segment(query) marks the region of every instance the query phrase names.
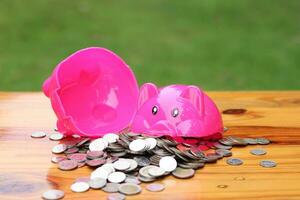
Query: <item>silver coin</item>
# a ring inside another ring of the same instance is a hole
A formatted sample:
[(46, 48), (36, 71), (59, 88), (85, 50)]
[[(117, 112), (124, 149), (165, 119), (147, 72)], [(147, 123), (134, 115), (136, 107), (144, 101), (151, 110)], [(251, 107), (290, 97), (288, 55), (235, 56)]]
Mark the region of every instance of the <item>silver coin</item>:
[(107, 200), (125, 200), (126, 198), (126, 196), (122, 194), (118, 193), (112, 193), (108, 195)]
[(166, 157), (162, 157), (159, 162), (159, 167), (163, 169), (167, 172), (170, 172), (176, 169), (177, 165), (177, 161), (172, 157), (170, 156), (164, 156)]
[(91, 173), (91, 177), (89, 178), (93, 179), (97, 178), (101, 178), (106, 180), (111, 173), (114, 172), (114, 168), (112, 169), (108, 167), (105, 167), (104, 165), (98, 168), (94, 171)]
[(252, 149), (250, 152), (251, 154), (256, 155), (265, 155), (267, 153), (266, 150), (262, 149)]
[(109, 143), (105, 140), (101, 138), (94, 140), (89, 144), (89, 150), (92, 151), (102, 151), (107, 148), (108, 144)]
[(151, 176), (155, 177), (159, 177), (165, 174), (166, 172), (165, 170), (159, 167), (155, 166), (152, 167), (148, 169), (148, 174)]
[(159, 192), (165, 189), (165, 186), (161, 184), (155, 183), (154, 183), (147, 185), (146, 188), (148, 191), (155, 192)]
[[(109, 172), (110, 173), (115, 172), (115, 168), (113, 167), (113, 163), (107, 163), (102, 166), (100, 167), (102, 168)], [(98, 167), (97, 171), (99, 169)]]
[(121, 172), (114, 172), (110, 174), (109, 173), (108, 180), (112, 183), (119, 183), (123, 182), (126, 178), (126, 177), (125, 173)]
[(51, 158), (51, 162), (55, 163), (59, 163), (60, 161), (67, 160), (67, 157), (63, 156), (54, 156)]
[(228, 160), (227, 158), (227, 162), (226, 160), (227, 164), (232, 165), (236, 165), (234, 166), (241, 165), (243, 164), (243, 161), (240, 159), (236, 158), (229, 158)]
[(89, 190), (89, 184), (85, 182), (76, 182), (71, 185), (71, 189), (74, 193), (75, 192), (79, 193), (84, 192), (88, 190)]
[(141, 184), (141, 182), (138, 178), (134, 177), (126, 177), (125, 181), (126, 183), (130, 183), (139, 184), (137, 185)]
[(107, 182), (106, 179), (100, 178), (93, 178), (95, 179), (91, 179), (88, 183), (89, 183), (90, 188), (95, 189), (99, 189), (105, 186)]
[(258, 142), (257, 139), (251, 138), (244, 138), (244, 140), (247, 144), (251, 145), (255, 145), (259, 143)]
[(58, 200), (63, 198), (65, 194), (64, 191), (53, 189), (46, 191), (42, 194), (42, 198), (46, 200)]
[(101, 189), (105, 192), (112, 193), (118, 192), (118, 191), (120, 184), (116, 183), (108, 183)]
[(276, 162), (269, 160), (264, 160), (260, 162), (260, 165), (263, 167), (268, 168), (272, 168), (277, 166)]
[(149, 145), (150, 143), (149, 148), (149, 150), (151, 150), (155, 148), (157, 144), (157, 140), (154, 138), (146, 138), (145, 140)]
[(147, 146), (147, 142), (145, 140), (141, 139), (136, 139), (138, 140), (133, 140), (129, 145), (129, 149), (134, 152), (137, 152), (145, 150), (146, 146)]
[(60, 133), (54, 133), (50, 135), (49, 138), (51, 140), (58, 141), (62, 139), (63, 139), (64, 135)]
[(67, 148), (68, 147), (64, 144), (57, 144), (59, 145), (55, 145), (52, 149), (52, 153), (59, 154), (59, 153), (63, 153)]
[(138, 166), (138, 163), (133, 159), (128, 159), (126, 160), (130, 163), (130, 167), (125, 171), (128, 172), (135, 170)]
[(144, 183), (152, 182), (156, 180), (154, 177), (148, 178), (150, 177), (145, 177), (141, 175), (139, 175), (138, 178), (141, 182), (146, 182)]
[(140, 193), (142, 189), (141, 188), (139, 185), (131, 183), (124, 183), (120, 185), (119, 188), (119, 192), (120, 192), (126, 195), (132, 195)]
[(133, 158), (135, 159), (134, 160), (138, 163), (138, 165), (142, 167), (150, 165), (150, 161), (147, 157), (143, 156), (137, 156)]
[(215, 148), (216, 147), (218, 149), (225, 149), (229, 150), (232, 149), (232, 146), (228, 145), (224, 145), (218, 142), (216, 142), (213, 144)]
[(230, 150), (222, 149), (217, 149), (215, 152), (223, 157), (228, 157), (232, 156), (232, 152)]
[(117, 134), (113, 133), (107, 133), (109, 134), (105, 134), (103, 137), (103, 139), (107, 141), (109, 143), (113, 143), (118, 142), (116, 141), (120, 138), (119, 137)]
[(118, 160), (113, 163), (113, 167), (117, 170), (123, 171), (128, 169), (130, 168), (130, 164), (132, 164), (126, 159), (120, 159)]
[(139, 174), (144, 177), (149, 178), (153, 178), (149, 173), (149, 169), (154, 168), (152, 167), (156, 167), (157, 166), (150, 165), (148, 166), (143, 167), (139, 170)]
[(258, 138), (256, 139), (258, 144), (265, 145), (266, 145), (270, 143), (270, 140), (269, 140), (265, 138)]
[(42, 138), (46, 136), (46, 133), (44, 132), (39, 131), (37, 132), (33, 132), (31, 135), (32, 138)]
[(186, 178), (190, 178), (194, 176), (195, 172), (195, 170), (191, 169), (186, 169), (178, 167), (172, 172), (172, 175), (176, 177), (177, 178), (182, 178), (182, 179)]

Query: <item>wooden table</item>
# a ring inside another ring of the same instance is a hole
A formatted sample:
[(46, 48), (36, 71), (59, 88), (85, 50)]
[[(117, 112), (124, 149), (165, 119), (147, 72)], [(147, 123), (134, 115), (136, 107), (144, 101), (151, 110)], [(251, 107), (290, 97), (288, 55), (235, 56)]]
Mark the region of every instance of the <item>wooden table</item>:
[[(155, 193), (143, 190), (141, 194), (126, 199), (199, 199), (203, 200), (210, 199), (232, 200), (249, 199), (300, 199), (300, 91), (281, 92), (277, 91), (263, 91), (259, 92), (207, 92), (215, 100), (221, 110), (228, 114), (223, 114), (224, 124), (230, 129), (225, 135), (235, 135), (243, 137), (267, 137), (274, 142), (270, 145), (261, 147), (267, 150), (267, 155), (261, 156), (250, 155), (249, 150), (256, 147), (252, 146), (233, 149), (233, 156), (240, 158), (245, 162), (242, 166), (230, 166), (225, 163), (225, 159), (220, 160), (215, 164), (209, 164), (197, 171), (195, 177), (186, 180), (176, 179), (170, 176), (159, 181), (167, 187), (163, 192)], [(71, 184), (77, 177), (90, 175), (90, 170), (87, 166), (73, 171), (59, 171), (56, 165), (51, 163), (51, 149), (57, 142), (51, 141), (47, 138), (33, 140), (30, 136), (33, 131), (40, 131), (52, 132), (55, 125), (55, 118), (48, 99), (40, 93), (12, 93), (0, 92), (0, 199), (6, 200), (11, 199), (40, 199), (42, 192), (50, 188), (56, 188), (66, 191), (65, 199), (106, 199), (107, 194), (101, 191), (91, 191), (79, 194), (71, 192), (69, 188)], [(259, 166), (259, 161), (263, 159), (270, 159), (276, 161), (278, 166), (274, 168), (264, 168)], [(143, 189), (146, 184), (142, 184)]]

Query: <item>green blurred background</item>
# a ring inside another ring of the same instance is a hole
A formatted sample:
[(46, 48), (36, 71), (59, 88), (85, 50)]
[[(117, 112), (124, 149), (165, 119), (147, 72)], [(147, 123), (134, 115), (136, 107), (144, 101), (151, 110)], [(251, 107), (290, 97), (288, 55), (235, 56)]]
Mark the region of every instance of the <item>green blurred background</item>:
[(140, 84), (147, 82), (153, 82), (161, 86), (174, 83), (194, 84), (199, 85), (206, 90), (284, 90), (300, 89), (300, 0), (235, 0), (230, 1), (204, 0), (174, 0), (170, 1), (162, 0), (138, 0), (134, 1), (126, 0), (75, 0), (71, 1), (63, 0), (0, 0), (0, 90), (22, 90), (26, 91), (39, 90), (43, 81), (51, 72), (56, 64), (70, 54), (79, 49), (91, 46), (98, 46), (105, 47), (114, 51), (124, 59), (133, 69)]

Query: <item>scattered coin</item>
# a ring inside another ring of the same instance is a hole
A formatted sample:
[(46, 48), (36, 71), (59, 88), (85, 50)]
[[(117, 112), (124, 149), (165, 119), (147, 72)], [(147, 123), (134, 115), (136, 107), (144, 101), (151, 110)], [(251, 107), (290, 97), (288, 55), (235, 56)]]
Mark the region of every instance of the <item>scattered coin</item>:
[(251, 154), (256, 155), (265, 155), (267, 153), (266, 150), (262, 149), (252, 149), (250, 152)]
[(251, 138), (244, 138), (244, 140), (247, 144), (254, 145), (258, 144), (258, 143), (257, 139)]
[(71, 185), (71, 189), (74, 193), (75, 192), (79, 193), (84, 192), (88, 190), (89, 190), (89, 184), (85, 182), (76, 182)]
[(232, 156), (232, 152), (230, 150), (222, 149), (218, 149), (217, 148), (216, 153), (222, 156), (223, 157), (228, 157)]
[(42, 138), (46, 136), (46, 133), (44, 132), (39, 131), (37, 132), (33, 132), (31, 135), (32, 138)]
[(136, 152), (140, 151), (145, 150), (146, 146), (146, 144), (147, 144), (145, 140), (141, 139), (139, 139), (132, 141), (129, 145), (129, 149), (134, 152)]
[(58, 200), (63, 198), (65, 194), (63, 191), (54, 189), (50, 189), (52, 190), (45, 191), (42, 195), (42, 198), (46, 200)]
[[(88, 183), (88, 186), (95, 189), (101, 189), (106, 192), (114, 193), (123, 190), (123, 194), (135, 194), (141, 191), (139, 184), (152, 182), (161, 177), (171, 174), (178, 178), (190, 178), (195, 174), (195, 170), (203, 167), (208, 163), (212, 163), (224, 157), (228, 157), (232, 156), (231, 148), (237, 146), (244, 146), (250, 144), (267, 144), (271, 142), (264, 138), (242, 138), (230, 136), (222, 138), (217, 136), (209, 139), (199, 138), (184, 138), (178, 137), (172, 138), (168, 136), (156, 137), (151, 137), (140, 134), (122, 131), (120, 134), (108, 133), (103, 138), (93, 139), (81, 137), (71, 138), (66, 138), (53, 148), (53, 153), (64, 153), (60, 156), (55, 156), (50, 160), (54, 163), (58, 163), (58, 167), (63, 170), (70, 170), (87, 165), (96, 169), (92, 171), (90, 177), (80, 178), (75, 182), (83, 182)], [(231, 165), (241, 165), (243, 161), (236, 158), (230, 158), (226, 162)], [(267, 161), (263, 161), (259, 164), (271, 167), (274, 163)], [(161, 187), (157, 187), (150, 184), (149, 190), (159, 191)], [(261, 150), (252, 150), (254, 154), (262, 154)], [(55, 140), (62, 136), (58, 134), (51, 137)], [(77, 189), (79, 191), (84, 191), (85, 187)], [(108, 197), (114, 199), (114, 194)]]
[(96, 179), (92, 179), (88, 182), (90, 187), (90, 188), (95, 189), (99, 189), (105, 186), (107, 182), (106, 179), (100, 178), (94, 178)]
[(166, 172), (170, 172), (176, 169), (177, 165), (177, 162), (173, 157), (169, 156), (164, 156), (166, 157), (162, 157), (159, 162), (159, 164), (160, 168), (164, 169)]
[(270, 143), (270, 140), (269, 140), (265, 138), (257, 138), (257, 143), (262, 145), (266, 145)]
[(149, 174), (148, 170), (154, 167), (155, 167), (157, 166), (150, 165), (148, 166), (143, 167), (139, 170), (139, 174), (143, 177), (148, 178), (154, 178)]
[(108, 180), (112, 183), (119, 183), (123, 182), (126, 178), (126, 177), (125, 173), (121, 172), (114, 172), (110, 174), (109, 173)]
[(118, 193), (112, 193), (108, 195), (107, 200), (125, 200), (126, 198), (126, 196), (122, 194)]
[(150, 165), (150, 161), (147, 157), (143, 156), (136, 156), (135, 158), (134, 156), (134, 160), (139, 164), (137, 165), (142, 167)]
[(166, 172), (165, 170), (159, 167), (155, 166), (154, 166), (148, 170), (148, 174), (154, 177), (159, 177), (165, 174)]
[(89, 146), (89, 150), (92, 151), (103, 151), (108, 145), (107, 141), (101, 138), (97, 139), (91, 142)]
[(59, 163), (60, 161), (67, 160), (67, 157), (63, 156), (54, 156), (51, 158), (51, 162), (55, 163)]
[(118, 191), (126, 195), (132, 195), (140, 193), (142, 189), (141, 188), (139, 185), (131, 183), (124, 183), (120, 185), (118, 189), (120, 190)]
[(150, 184), (146, 186), (146, 188), (148, 191), (155, 192), (159, 192), (165, 189), (165, 186), (161, 184), (155, 183), (151, 184)]
[(127, 170), (126, 168), (126, 172), (129, 172), (134, 170), (138, 167), (138, 163), (133, 159), (126, 159), (127, 161), (130, 165), (130, 166)]
[(76, 147), (71, 147), (73, 148), (69, 148), (63, 152), (66, 154), (73, 154), (78, 152), (80, 150)]
[(130, 183), (139, 184), (137, 185), (141, 184), (141, 181), (137, 180), (139, 179), (135, 177), (127, 177), (125, 180), (126, 183)]
[(218, 149), (225, 149), (229, 150), (233, 148), (232, 147), (231, 145), (224, 145), (218, 142), (214, 142), (216, 143), (213, 143), (213, 146)]
[(63, 160), (64, 161), (60, 161), (58, 164), (58, 168), (62, 170), (67, 171), (72, 170), (78, 167), (78, 165), (77, 161), (73, 160)]
[(95, 159), (86, 161), (86, 164), (91, 167), (97, 167), (102, 165), (106, 163), (106, 160), (105, 159), (97, 158), (99, 159)]
[(149, 150), (151, 150), (155, 148), (157, 144), (157, 140), (154, 138), (146, 138), (145, 141), (150, 144)]
[(84, 162), (79, 162), (78, 164), (78, 168), (84, 167), (86, 163)]
[(141, 182), (145, 182), (146, 183), (155, 181), (156, 179), (152, 177), (145, 177), (139, 174), (138, 177), (138, 178)]
[(191, 169), (186, 169), (178, 167), (172, 172), (172, 175), (176, 177), (177, 178), (182, 178), (182, 179), (186, 178), (190, 178), (194, 176), (195, 172), (195, 170)]
[(106, 186), (101, 189), (105, 192), (111, 193), (114, 193), (119, 191), (119, 188), (120, 184), (116, 183), (108, 183), (105, 185)]
[(84, 153), (75, 153), (73, 154), (67, 155), (68, 159), (77, 161), (78, 162), (85, 162), (86, 160), (86, 154)]
[(276, 162), (269, 160), (264, 160), (260, 162), (260, 165), (263, 167), (268, 168), (272, 168), (277, 166)]
[(242, 165), (243, 163), (244, 162), (240, 159), (236, 158), (229, 158), (228, 160), (227, 158), (227, 162), (226, 160), (227, 164), (232, 165), (237, 165), (235, 166), (239, 165)]
[(106, 168), (102, 166), (101, 166), (91, 173), (91, 177), (89, 178), (93, 179), (97, 178), (101, 178), (106, 180), (108, 178), (109, 174), (111, 174), (113, 171), (108, 168)]
[(103, 137), (103, 139), (107, 141), (109, 143), (115, 143), (119, 138), (119, 136), (118, 135), (113, 133), (108, 133), (110, 134), (105, 134)]
[(88, 152), (87, 153), (87, 158), (92, 159), (94, 159), (102, 157), (104, 154), (104, 152), (102, 151), (90, 151)]
[(112, 163), (107, 163), (102, 166), (100, 167), (106, 170), (110, 173), (115, 172), (115, 169)]
[(124, 171), (122, 170), (126, 170), (130, 168), (130, 162), (124, 159), (121, 160), (121, 159), (113, 163), (113, 167), (117, 170)]
[(59, 145), (55, 145), (52, 149), (52, 153), (59, 154), (64, 152), (67, 148), (68, 147), (64, 144), (57, 144)]
[(63, 134), (59, 133), (54, 133), (50, 135), (49, 138), (51, 140), (58, 141), (62, 139), (63, 139), (64, 135), (63, 137)]

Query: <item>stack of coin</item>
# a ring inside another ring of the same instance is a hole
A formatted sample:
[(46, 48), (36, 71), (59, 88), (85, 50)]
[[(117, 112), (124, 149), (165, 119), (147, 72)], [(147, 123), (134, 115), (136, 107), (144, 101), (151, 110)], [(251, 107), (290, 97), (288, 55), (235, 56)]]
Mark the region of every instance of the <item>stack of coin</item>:
[[(257, 145), (255, 144), (265, 145), (271, 142), (265, 138), (243, 138), (230, 136), (222, 138), (182, 138), (180, 137), (172, 138), (168, 136), (156, 137), (150, 137), (145, 135), (128, 132), (124, 132), (119, 134), (109, 133), (98, 139), (82, 138), (79, 135), (72, 138), (64, 138), (58, 133), (50, 137), (51, 140), (61, 140), (59, 144), (53, 147), (52, 152), (59, 155), (52, 158), (52, 162), (58, 164), (58, 168), (62, 170), (72, 170), (87, 165), (94, 169), (90, 176), (89, 181), (85, 182), (81, 180), (77, 181), (71, 186), (71, 190), (75, 192), (86, 192), (89, 188), (96, 189), (101, 189), (106, 192), (110, 193), (114, 193), (118, 192), (124, 195), (115, 194), (120, 196), (137, 194), (141, 192), (140, 183), (145, 183), (152, 182), (170, 174), (177, 178), (185, 179), (193, 177), (196, 169), (202, 168), (208, 163), (212, 163), (224, 157), (228, 157), (232, 156), (231, 149), (235, 146)], [(155, 192), (162, 191), (165, 186), (154, 184), (148, 186), (147, 190)], [(229, 158), (226, 162), (230, 165), (239, 165), (243, 164), (243, 160), (236, 158)], [(273, 167), (277, 165), (271, 161), (263, 161), (259, 164), (264, 167)], [(267, 152), (260, 150), (252, 150), (251, 153), (257, 155), (262, 155)], [(32, 137), (41, 137), (44, 135), (35, 133)], [(113, 198), (113, 194), (108, 198)]]

